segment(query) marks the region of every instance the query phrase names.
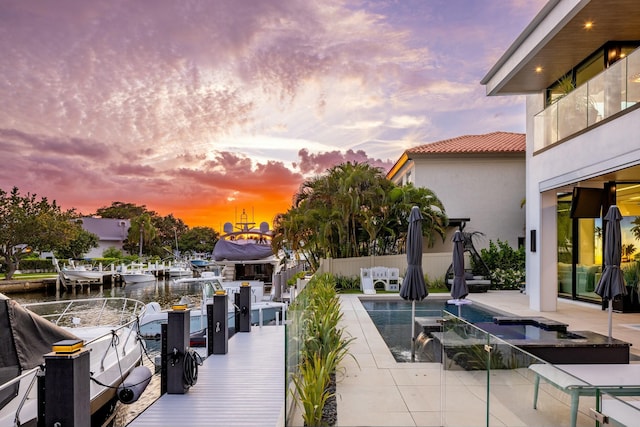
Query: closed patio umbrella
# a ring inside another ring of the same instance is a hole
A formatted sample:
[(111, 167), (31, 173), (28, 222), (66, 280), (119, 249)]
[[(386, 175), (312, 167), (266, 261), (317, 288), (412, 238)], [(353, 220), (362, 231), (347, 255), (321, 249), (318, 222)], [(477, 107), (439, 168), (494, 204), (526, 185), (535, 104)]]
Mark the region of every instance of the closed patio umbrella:
[(415, 301), (421, 301), (428, 295), (422, 267), (422, 216), (418, 207), (413, 205), (410, 213), (406, 245), (407, 260), (408, 266), (399, 294), (401, 298), (412, 302), (411, 325), (411, 354), (412, 360), (415, 359)]
[(453, 240), (453, 261), (452, 259), (454, 277), (451, 289), (452, 300), (448, 300), (448, 303), (458, 305), (458, 316), (461, 317), (461, 305), (470, 303), (470, 301), (463, 299), (468, 295), (469, 291), (466, 282), (465, 274), (464, 249), (464, 234), (459, 230), (457, 230), (454, 235)]
[(621, 252), (622, 254), (620, 221), (622, 217), (621, 213), (616, 205), (611, 205), (608, 211), (604, 218), (607, 222), (605, 228), (604, 257), (604, 267), (602, 275), (595, 290), (595, 292), (608, 302), (609, 327), (608, 331), (610, 339), (612, 336), (612, 302), (614, 298), (620, 295), (626, 295), (626, 289), (622, 272), (620, 267), (621, 263)]
[(465, 298), (469, 292), (465, 277), (464, 252), (464, 237), (461, 231), (459, 230), (455, 232), (453, 239), (454, 244), (453, 251), (453, 269), (454, 275), (451, 293), (452, 298), (457, 300)]

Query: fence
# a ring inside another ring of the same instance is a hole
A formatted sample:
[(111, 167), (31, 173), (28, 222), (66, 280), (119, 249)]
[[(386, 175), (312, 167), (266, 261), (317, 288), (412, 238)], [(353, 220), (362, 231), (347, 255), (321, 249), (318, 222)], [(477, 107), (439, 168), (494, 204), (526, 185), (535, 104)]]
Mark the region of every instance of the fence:
[[(398, 268), (400, 272), (400, 276), (405, 276), (407, 268), (407, 257), (405, 253), (402, 255), (375, 256), (335, 259), (330, 258), (326, 259), (321, 259), (317, 273), (330, 273), (336, 276), (350, 277), (355, 276), (359, 277), (361, 268), (383, 267), (394, 268)], [(452, 261), (452, 254), (448, 252), (443, 253), (424, 253), (422, 260), (423, 271), (428, 277), (433, 279), (444, 277)]]

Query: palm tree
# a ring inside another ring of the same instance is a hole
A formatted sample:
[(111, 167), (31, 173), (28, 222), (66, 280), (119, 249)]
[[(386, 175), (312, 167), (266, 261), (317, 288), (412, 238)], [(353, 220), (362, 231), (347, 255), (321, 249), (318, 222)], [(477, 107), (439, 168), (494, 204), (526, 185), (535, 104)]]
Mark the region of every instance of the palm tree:
[(417, 204), (421, 209), (424, 219), (423, 230), (430, 246), (439, 234), (444, 240), (447, 220), (442, 204), (431, 190), (410, 186), (398, 187), (387, 179), (382, 171), (367, 164), (345, 163), (329, 169), (325, 175), (312, 178), (303, 183), (294, 198), (294, 205), (288, 212), (277, 217), (274, 226), (275, 235), (273, 241), (275, 251), (286, 247), (304, 253), (313, 268), (321, 258), (339, 258), (383, 254), (400, 253), (404, 247), (402, 243), (408, 226), (408, 218), (411, 207)]
[(146, 212), (136, 217), (131, 219), (131, 225), (128, 236), (129, 241), (134, 241), (136, 238), (139, 239), (139, 257), (142, 257), (143, 253), (143, 245), (145, 241), (148, 243), (156, 237), (157, 231), (153, 224), (151, 215)]
[(622, 253), (623, 257), (627, 262), (631, 260), (632, 255), (635, 253), (636, 249), (634, 243), (629, 243), (631, 244), (626, 244), (622, 245)]

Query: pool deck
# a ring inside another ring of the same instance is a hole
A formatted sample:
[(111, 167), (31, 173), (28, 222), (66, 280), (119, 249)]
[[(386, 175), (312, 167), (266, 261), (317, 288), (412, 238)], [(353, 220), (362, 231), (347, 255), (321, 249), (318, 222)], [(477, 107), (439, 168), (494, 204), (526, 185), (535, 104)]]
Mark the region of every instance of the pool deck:
[[(482, 402), (466, 382), (459, 371), (444, 371), (457, 376), (444, 379), (440, 363), (397, 363), (361, 303), (357, 294), (340, 295), (343, 315), (342, 323), (347, 333), (357, 338), (350, 347), (354, 358), (347, 358), (343, 361), (337, 387), (338, 415), (337, 426), (463, 426), (484, 425), (484, 420), (477, 419), (482, 410)], [(596, 305), (559, 299), (556, 312), (540, 312), (528, 309), (528, 296), (517, 291), (490, 291), (486, 293), (470, 294), (467, 299), (516, 316), (540, 316), (568, 324), (568, 330), (587, 330), (608, 336), (608, 313)], [(613, 313), (613, 337), (631, 343), (632, 359), (640, 359), (640, 313)], [(491, 425), (538, 425), (522, 423), (528, 416), (528, 422), (537, 423), (531, 419), (542, 412), (515, 415), (505, 403), (500, 414), (500, 408), (492, 407), (497, 412), (497, 419), (492, 418)], [(444, 393), (454, 393), (464, 406), (464, 411), (460, 406), (450, 407), (450, 395)], [(577, 425), (595, 425), (594, 421), (581, 414)], [(546, 425), (541, 418), (539, 426), (558, 425), (558, 418)], [(380, 298), (394, 298), (389, 294), (378, 294)], [(446, 294), (433, 294), (428, 297), (446, 297)], [(447, 391), (443, 391), (445, 380)]]

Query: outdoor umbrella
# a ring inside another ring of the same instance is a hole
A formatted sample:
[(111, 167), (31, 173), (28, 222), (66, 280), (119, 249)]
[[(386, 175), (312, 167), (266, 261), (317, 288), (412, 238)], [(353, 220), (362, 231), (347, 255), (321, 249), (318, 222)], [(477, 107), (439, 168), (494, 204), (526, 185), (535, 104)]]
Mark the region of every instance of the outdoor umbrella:
[(408, 230), (406, 244), (406, 248), (408, 267), (399, 294), (401, 298), (412, 302), (411, 325), (411, 353), (412, 361), (415, 357), (415, 301), (422, 301), (428, 294), (426, 287), (422, 266), (422, 217), (418, 207), (414, 206), (410, 212)]
[(453, 269), (454, 275), (451, 293), (452, 298), (459, 300), (465, 298), (469, 293), (465, 278), (464, 253), (464, 237), (461, 231), (457, 230), (455, 233), (453, 239), (454, 244), (453, 251)]
[(459, 230), (457, 230), (454, 235), (453, 240), (453, 260), (452, 260), (454, 276), (451, 291), (452, 300), (448, 300), (448, 303), (458, 305), (458, 316), (461, 317), (461, 305), (466, 304), (471, 302), (464, 299), (469, 293), (465, 277), (464, 254), (464, 234)]
[(612, 300), (617, 296), (622, 295), (626, 295), (626, 290), (622, 271), (620, 267), (621, 261), (621, 236), (620, 221), (622, 217), (621, 213), (616, 205), (611, 205), (604, 219), (607, 221), (605, 229), (604, 256), (604, 267), (603, 272), (595, 291), (599, 295), (606, 301), (608, 301), (609, 329), (609, 338), (612, 338)]

